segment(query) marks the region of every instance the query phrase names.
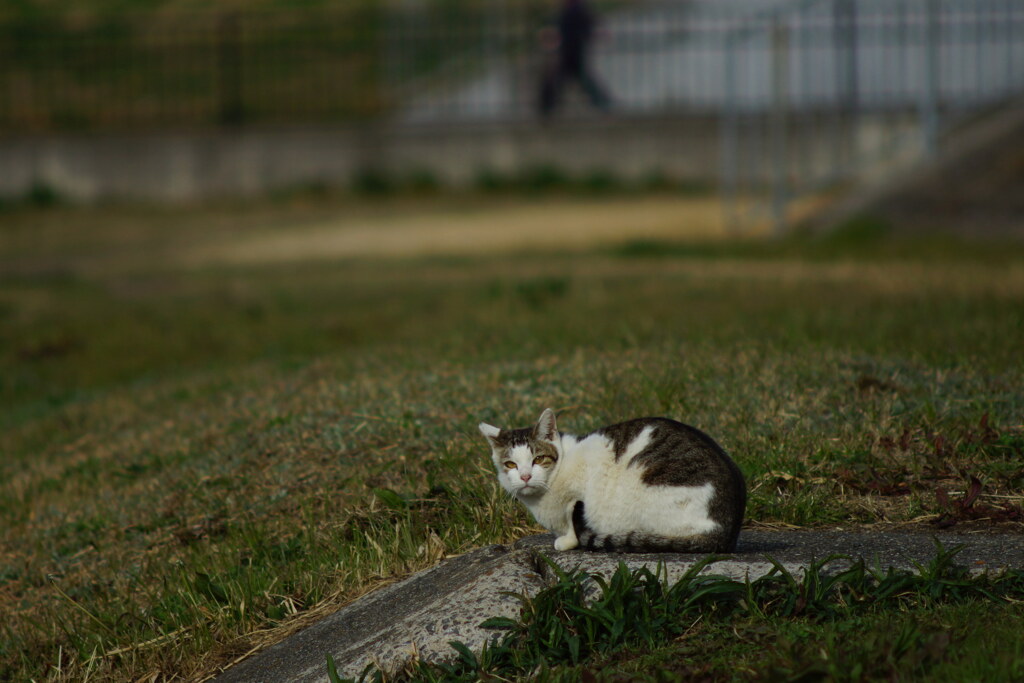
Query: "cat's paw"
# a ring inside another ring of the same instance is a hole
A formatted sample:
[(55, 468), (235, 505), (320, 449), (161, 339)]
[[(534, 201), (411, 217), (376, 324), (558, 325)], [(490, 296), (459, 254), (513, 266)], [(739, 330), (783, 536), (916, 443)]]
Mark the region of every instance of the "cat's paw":
[(554, 544), (554, 548), (559, 551), (570, 550), (579, 546), (578, 539), (574, 536), (563, 536), (556, 538)]

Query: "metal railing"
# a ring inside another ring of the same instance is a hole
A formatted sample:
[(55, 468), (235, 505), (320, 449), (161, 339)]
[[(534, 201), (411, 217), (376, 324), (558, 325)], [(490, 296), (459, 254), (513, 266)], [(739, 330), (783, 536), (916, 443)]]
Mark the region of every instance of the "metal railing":
[[(125, 14), (109, 16), (0, 21), (0, 132), (158, 128), (231, 124), (344, 122), (386, 119), (411, 124), (522, 120), (536, 117), (540, 78), (554, 56), (542, 46), (542, 31), (551, 25), (556, 4), (550, 0), (466, 0), (441, 3), (416, 0), (394, 0), (390, 2), (361, 2), (337, 9)], [(780, 0), (612, 0), (596, 4), (599, 23), (593, 46), (593, 72), (612, 94), (615, 112), (622, 116), (695, 112), (716, 113), (721, 105), (725, 39), (759, 9), (781, 5)], [(559, 116), (587, 116), (571, 93)]]
[[(694, 135), (719, 135), (719, 169), (709, 159), (706, 176), (719, 176), (729, 223), (739, 230), (754, 222), (784, 224), (793, 216), (793, 199), (935, 152), (944, 133), (965, 118), (1024, 92), (1024, 2), (1015, 0), (610, 0), (598, 6), (600, 23), (592, 51), (592, 71), (612, 96), (611, 116), (627, 125), (654, 117), (697, 122)], [(542, 39), (556, 5), (550, 0), (394, 0), (352, 3), (330, 10), (122, 14), (115, 17), (0, 21), (0, 134), (271, 124), (381, 122), (403, 127), (536, 121), (541, 80), (554, 58)], [(571, 94), (556, 115), (582, 124), (605, 117)]]
[(197, 12), (177, 15), (129, 13), (76, 20), (61, 18), (0, 22), (0, 132), (131, 129), (258, 123), (360, 120), (377, 115), (383, 109), (376, 44), (380, 33), (381, 13), (371, 7), (359, 6), (326, 12)]
[(747, 225), (768, 221), (780, 229), (792, 219), (794, 198), (912, 163), (937, 152), (942, 135), (970, 116), (1007, 102), (1024, 91), (1024, 4), (1008, 0), (802, 0), (762, 15), (726, 37), (726, 97), (723, 104), (722, 179), (728, 222), (738, 231)]

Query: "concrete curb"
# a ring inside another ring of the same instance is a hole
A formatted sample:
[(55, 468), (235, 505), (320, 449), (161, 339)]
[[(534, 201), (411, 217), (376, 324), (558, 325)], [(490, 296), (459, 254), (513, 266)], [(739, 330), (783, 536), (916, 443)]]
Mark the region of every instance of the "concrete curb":
[[(684, 554), (650, 554), (622, 555), (579, 551), (555, 552), (551, 545), (553, 537), (547, 534), (523, 538), (512, 546), (490, 546), (456, 557), (362, 598), (291, 637), (234, 666), (215, 679), (216, 683), (327, 682), (326, 656), (330, 652), (342, 677), (357, 677), (370, 662), (391, 671), (415, 655), (433, 660), (453, 656), (449, 642), (457, 639), (476, 651), (495, 634), (478, 626), (492, 616), (518, 617), (520, 602), (512, 593), (533, 596), (549, 583), (551, 571), (537, 554), (541, 552), (565, 571), (578, 567), (592, 573), (611, 574), (622, 561), (631, 569), (643, 566), (653, 569), (662, 562), (671, 583), (703, 557)], [(881, 568), (912, 568), (935, 557), (937, 540), (947, 549), (963, 546), (955, 562), (978, 572), (1024, 567), (1024, 536), (899, 533), (853, 533), (838, 531), (743, 531), (736, 553), (709, 566), (705, 572), (741, 579), (755, 579), (769, 572), (773, 565), (765, 558), (770, 557), (792, 572), (798, 572), (811, 563), (839, 553)]]

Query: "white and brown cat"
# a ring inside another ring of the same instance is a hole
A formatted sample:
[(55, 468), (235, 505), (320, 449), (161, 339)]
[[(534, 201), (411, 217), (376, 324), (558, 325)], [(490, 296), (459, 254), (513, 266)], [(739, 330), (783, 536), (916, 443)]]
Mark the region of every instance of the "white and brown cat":
[(556, 534), (555, 550), (567, 550), (578, 547), (617, 552), (733, 552), (744, 514), (746, 498), (744, 479), (737, 465), (711, 437), (691, 426), (665, 418), (640, 418), (602, 428), (580, 437), (558, 431), (554, 411), (546, 409), (533, 427), (508, 430), (481, 423), (478, 427), (489, 442), (502, 488), (526, 505), (539, 524)]

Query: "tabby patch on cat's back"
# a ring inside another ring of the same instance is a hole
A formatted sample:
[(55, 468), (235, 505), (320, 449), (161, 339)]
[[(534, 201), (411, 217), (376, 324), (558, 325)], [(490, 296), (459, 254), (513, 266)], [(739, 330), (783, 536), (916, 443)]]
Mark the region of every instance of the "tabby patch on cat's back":
[(696, 428), (668, 418), (645, 417), (614, 424), (580, 436), (558, 431), (554, 411), (546, 408), (534, 426), (516, 429), (502, 429), (482, 422), (478, 427), (488, 442), (502, 489), (525, 505), (540, 525), (557, 535), (554, 546), (558, 551), (580, 548), (620, 552), (733, 552), (745, 512), (746, 492), (743, 476), (735, 462), (711, 437)]

